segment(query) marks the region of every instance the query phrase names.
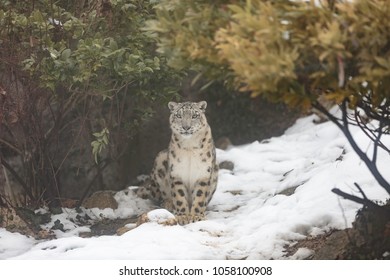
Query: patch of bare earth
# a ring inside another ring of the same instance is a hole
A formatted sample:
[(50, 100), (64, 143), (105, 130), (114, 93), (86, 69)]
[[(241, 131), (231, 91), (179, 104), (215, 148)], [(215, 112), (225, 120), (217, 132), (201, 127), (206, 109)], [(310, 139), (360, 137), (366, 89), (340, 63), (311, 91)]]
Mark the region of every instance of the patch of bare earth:
[(293, 244), (285, 247), (286, 257), (292, 256), (301, 248), (306, 248), (314, 252), (305, 259), (326, 260), (349, 259), (390, 259), (390, 202), (387, 202), (384, 206), (364, 207), (358, 212), (355, 220), (352, 224), (352, 228), (343, 230), (333, 230), (321, 235), (312, 237), (310, 236)]
[(297, 242), (290, 246), (285, 246), (286, 257), (289, 257), (293, 255), (301, 248), (306, 248), (314, 252), (305, 259), (330, 260), (341, 259), (346, 250), (346, 245), (349, 241), (348, 233), (349, 229), (345, 230), (332, 230), (324, 234), (315, 236), (309, 236), (302, 240), (297, 241)]

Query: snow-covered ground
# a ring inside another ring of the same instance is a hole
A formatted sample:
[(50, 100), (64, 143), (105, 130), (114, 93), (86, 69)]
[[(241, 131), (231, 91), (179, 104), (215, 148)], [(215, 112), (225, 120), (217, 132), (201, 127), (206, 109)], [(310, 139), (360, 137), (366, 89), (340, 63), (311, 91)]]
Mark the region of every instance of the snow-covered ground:
[[(284, 246), (310, 235), (321, 234), (333, 228), (342, 229), (350, 226), (360, 205), (341, 198), (331, 192), (332, 188), (337, 187), (348, 193), (360, 195), (352, 183), (357, 182), (362, 186), (368, 198), (375, 200), (385, 201), (389, 196), (376, 182), (365, 166), (354, 153), (338, 128), (330, 122), (314, 124), (315, 116), (309, 116), (299, 120), (282, 136), (242, 146), (231, 147), (228, 151), (217, 150), (218, 162), (227, 160), (234, 162), (234, 171), (220, 170), (218, 188), (208, 208), (207, 220), (183, 226), (166, 226), (153, 222), (145, 223), (120, 236), (106, 236), (87, 238), (78, 237), (79, 232), (89, 232), (89, 227), (79, 227), (73, 221), (79, 213), (72, 209), (64, 209), (64, 213), (52, 217), (52, 222), (44, 227), (51, 228), (57, 219), (63, 223), (66, 233), (56, 230), (57, 239), (48, 241), (38, 241), (16, 233), (12, 233), (0, 228), (0, 259), (221, 259), (285, 259)], [(152, 207), (151, 203), (135, 197), (130, 188), (115, 194), (120, 207), (115, 210), (87, 210), (83, 213), (93, 218), (124, 218), (149, 211)], [(383, 175), (390, 181), (390, 172), (385, 173), (385, 168), (390, 166), (390, 156), (383, 153), (379, 155), (378, 162)], [(363, 148), (368, 151), (372, 148), (362, 132), (356, 127), (353, 134)], [(302, 249), (289, 259), (300, 259), (309, 255), (311, 251)], [(279, 194), (284, 190), (297, 187), (292, 195)], [(383, 139), (389, 146), (390, 136)], [(154, 214), (165, 213), (158, 210)]]

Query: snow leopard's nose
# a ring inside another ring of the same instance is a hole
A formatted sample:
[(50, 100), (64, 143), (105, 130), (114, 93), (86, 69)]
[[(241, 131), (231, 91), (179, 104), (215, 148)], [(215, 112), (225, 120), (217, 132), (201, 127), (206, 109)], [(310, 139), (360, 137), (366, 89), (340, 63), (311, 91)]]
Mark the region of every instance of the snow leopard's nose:
[(184, 125), (182, 126), (185, 131), (186, 131), (190, 130), (191, 126), (187, 125)]

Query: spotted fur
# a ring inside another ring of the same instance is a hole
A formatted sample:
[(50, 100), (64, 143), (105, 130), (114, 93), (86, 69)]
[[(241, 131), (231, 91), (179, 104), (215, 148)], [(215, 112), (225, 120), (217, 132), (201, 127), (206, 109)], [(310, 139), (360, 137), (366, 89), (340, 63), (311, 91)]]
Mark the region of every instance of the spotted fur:
[(205, 219), (205, 211), (216, 189), (218, 177), (218, 168), (216, 162), (216, 156), (214, 143), (212, 137), (211, 130), (206, 120), (205, 111), (207, 103), (203, 101), (198, 103), (189, 102), (181, 103), (170, 102), (168, 105), (171, 113), (169, 120), (172, 134), (168, 149), (161, 152), (157, 155), (151, 175), (151, 180), (148, 191), (152, 198), (166, 208), (174, 213), (180, 224), (185, 224)]

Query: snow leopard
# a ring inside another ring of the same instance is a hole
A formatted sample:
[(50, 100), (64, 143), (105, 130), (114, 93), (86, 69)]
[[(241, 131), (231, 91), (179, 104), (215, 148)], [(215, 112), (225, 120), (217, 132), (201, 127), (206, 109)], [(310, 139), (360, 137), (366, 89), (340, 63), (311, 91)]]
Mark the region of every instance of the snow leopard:
[(212, 198), (217, 186), (218, 178), (218, 166), (216, 162), (216, 152), (210, 127), (205, 116), (205, 112), (207, 105), (206, 101), (199, 102), (185, 102), (181, 103), (169, 102), (168, 105), (170, 112), (169, 122), (172, 133), (168, 149), (161, 151), (156, 157), (151, 174), (151, 180), (147, 188), (148, 196), (174, 214), (179, 224), (183, 225), (194, 222), (204, 220), (206, 208)]

